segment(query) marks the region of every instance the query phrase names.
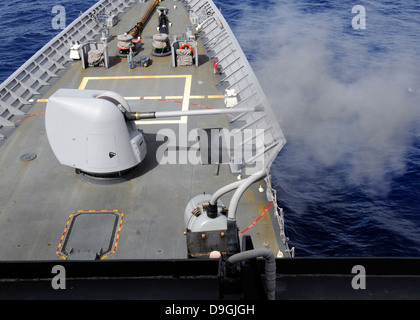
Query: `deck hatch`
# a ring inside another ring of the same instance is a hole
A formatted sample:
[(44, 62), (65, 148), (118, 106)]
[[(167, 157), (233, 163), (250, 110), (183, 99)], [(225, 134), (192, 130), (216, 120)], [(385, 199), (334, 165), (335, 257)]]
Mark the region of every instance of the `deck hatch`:
[(79, 260), (96, 260), (103, 259), (116, 251), (123, 218), (123, 214), (117, 210), (109, 211), (101, 210), (99, 211), (90, 210), (86, 211), (79, 211), (70, 215), (68, 221), (56, 253), (64, 259)]

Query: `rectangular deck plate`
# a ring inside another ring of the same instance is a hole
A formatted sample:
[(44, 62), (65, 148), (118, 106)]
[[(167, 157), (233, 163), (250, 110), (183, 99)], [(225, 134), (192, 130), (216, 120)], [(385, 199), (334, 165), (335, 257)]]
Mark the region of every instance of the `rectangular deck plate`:
[(56, 253), (65, 259), (84, 260), (94, 260), (103, 259), (116, 251), (123, 218), (123, 214), (116, 210), (110, 211), (102, 210), (98, 211), (90, 210), (85, 211), (79, 211), (70, 215), (64, 232)]

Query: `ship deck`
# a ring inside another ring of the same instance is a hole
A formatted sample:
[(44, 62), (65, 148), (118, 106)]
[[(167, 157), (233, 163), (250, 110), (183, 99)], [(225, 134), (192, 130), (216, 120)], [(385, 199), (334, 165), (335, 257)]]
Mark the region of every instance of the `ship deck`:
[[(144, 132), (148, 142), (148, 153), (137, 177), (123, 183), (104, 185), (86, 182), (76, 175), (74, 169), (60, 164), (55, 157), (47, 139), (45, 128), (45, 112), (48, 98), (60, 88), (111, 90), (125, 97), (134, 111), (195, 110), (206, 108), (225, 108), (223, 93), (217, 86), (217, 80), (211, 64), (199, 39), (199, 67), (171, 67), (171, 56), (163, 57), (151, 56), (152, 35), (156, 33), (157, 13), (153, 14), (142, 34), (142, 46), (138, 55), (147, 55), (153, 60), (150, 66), (130, 69), (127, 60), (116, 55), (116, 36), (132, 28), (144, 13), (145, 7), (136, 3), (109, 32), (114, 38), (108, 43), (110, 59), (109, 69), (98, 67), (83, 69), (80, 61), (73, 64), (59, 80), (42, 96), (36, 99), (24, 120), (16, 122), (17, 127), (0, 148), (0, 181), (1, 185), (0, 202), (0, 260), (62, 260), (59, 250), (64, 238), (72, 231), (78, 239), (71, 239), (75, 245), (105, 241), (113, 231), (116, 235), (106, 259), (182, 259), (187, 257), (185, 230), (183, 215), (187, 203), (195, 196), (202, 193), (211, 194), (221, 187), (237, 180), (237, 176), (231, 173), (228, 164), (222, 163), (216, 176), (214, 164), (192, 164), (184, 158), (194, 141), (178, 141), (176, 148), (167, 152), (176, 152), (177, 163), (162, 164), (157, 154), (163, 143), (162, 129), (169, 129), (177, 133), (195, 128), (228, 128), (227, 116), (221, 115), (137, 122), (138, 127)], [(265, 192), (260, 192), (259, 187), (266, 188), (263, 180), (251, 186), (241, 198), (237, 212), (237, 225), (241, 232), (251, 225), (269, 205)], [(279, 230), (272, 206), (262, 218), (245, 233), (252, 236), (255, 247), (268, 247), (275, 253), (286, 250), (279, 238)], [(169, 17), (172, 24), (170, 33), (185, 33), (185, 26), (189, 24), (188, 15), (179, 4), (177, 8), (169, 7)], [(69, 230), (68, 222), (81, 212), (95, 216), (72, 226), (77, 230)], [(221, 198), (224, 205), (228, 206), (232, 193), (228, 193)], [(26, 154), (35, 154), (36, 158), (30, 161), (24, 161), (20, 158)], [(113, 213), (118, 218), (109, 220)], [(110, 226), (117, 228), (110, 231)]]

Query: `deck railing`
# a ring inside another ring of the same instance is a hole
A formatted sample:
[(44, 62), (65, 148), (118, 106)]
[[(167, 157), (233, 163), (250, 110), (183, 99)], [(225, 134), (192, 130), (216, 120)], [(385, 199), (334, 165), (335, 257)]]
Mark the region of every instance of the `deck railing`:
[(50, 86), (71, 66), (73, 62), (69, 57), (69, 52), (73, 42), (77, 42), (84, 43), (99, 38), (102, 27), (98, 22), (95, 15), (103, 13), (111, 17), (116, 16), (133, 6), (138, 1), (132, 0), (101, 0), (94, 5), (70, 24), (37, 52), (3, 82), (0, 86), (0, 141), (6, 138), (4, 131), (10, 132), (15, 126), (15, 121), (26, 114), (34, 104), (34, 97), (41, 95), (41, 91)]

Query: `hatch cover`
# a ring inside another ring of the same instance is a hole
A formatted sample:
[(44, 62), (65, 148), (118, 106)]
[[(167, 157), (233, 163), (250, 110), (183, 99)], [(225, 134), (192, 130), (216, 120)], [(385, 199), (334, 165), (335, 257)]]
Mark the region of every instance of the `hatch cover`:
[(98, 210), (81, 210), (70, 215), (68, 220), (56, 253), (64, 259), (75, 260), (97, 260), (105, 258), (116, 251), (123, 218), (123, 214), (117, 210)]

